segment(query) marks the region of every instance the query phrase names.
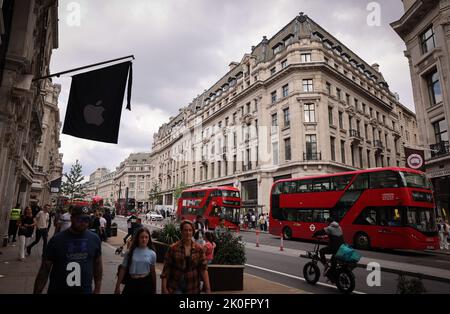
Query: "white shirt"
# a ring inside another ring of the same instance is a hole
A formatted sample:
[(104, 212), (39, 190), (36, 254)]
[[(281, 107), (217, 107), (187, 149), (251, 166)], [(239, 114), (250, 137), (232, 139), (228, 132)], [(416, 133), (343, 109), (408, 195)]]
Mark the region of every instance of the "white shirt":
[(48, 211), (47, 213), (43, 211), (39, 211), (36, 216), (36, 220), (37, 224), (36, 225), (37, 229), (48, 229), (49, 215)]
[(67, 212), (60, 216), (59, 223), (60, 221), (61, 225), (60, 231), (64, 231), (70, 228), (71, 224), (71, 217), (70, 213)]
[(100, 220), (100, 226), (101, 228), (105, 228), (106, 226), (107, 221), (106, 220), (104, 217), (100, 217), (99, 222)]

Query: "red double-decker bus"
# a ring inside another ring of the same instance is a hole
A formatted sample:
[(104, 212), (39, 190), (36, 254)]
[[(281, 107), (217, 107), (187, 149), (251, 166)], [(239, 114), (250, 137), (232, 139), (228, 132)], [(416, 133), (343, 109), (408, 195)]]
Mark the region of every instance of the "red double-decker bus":
[(178, 200), (177, 213), (177, 217), (181, 219), (195, 220), (197, 215), (202, 215), (208, 228), (212, 229), (217, 226), (221, 217), (225, 218), (225, 225), (231, 230), (235, 230), (239, 228), (239, 219), (241, 202), (239, 189), (225, 186), (225, 187), (202, 188), (196, 189), (189, 189), (182, 192), (181, 196)]
[(373, 169), (294, 179), (282, 180), (273, 183), (271, 194), (269, 226), (269, 233), (276, 235), (283, 234), (285, 239), (296, 238), (311, 239), (314, 232), (326, 227), (326, 219), (330, 216), (339, 222), (343, 230), (345, 241), (358, 248), (367, 249), (373, 247), (395, 249), (411, 249), (415, 250), (434, 249), (439, 248), (439, 243), (435, 218), (435, 206), (430, 182), (422, 172), (404, 168), (377, 168)]

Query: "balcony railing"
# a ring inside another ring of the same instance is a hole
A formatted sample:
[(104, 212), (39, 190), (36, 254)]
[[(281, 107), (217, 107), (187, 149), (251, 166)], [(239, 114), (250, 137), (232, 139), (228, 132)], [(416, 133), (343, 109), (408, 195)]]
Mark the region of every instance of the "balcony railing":
[(304, 153), (303, 156), (303, 160), (306, 161), (317, 161), (322, 160), (322, 158), (321, 153)]
[(431, 156), (434, 157), (436, 157), (448, 154), (450, 153), (450, 146), (449, 141), (442, 141), (442, 142), (435, 144), (430, 145), (431, 152)]
[(374, 140), (374, 147), (378, 149), (382, 149), (384, 148), (383, 144), (381, 140)]
[(351, 128), (349, 132), (351, 138), (352, 137), (359, 139), (362, 139), (360, 132), (356, 130), (352, 129)]

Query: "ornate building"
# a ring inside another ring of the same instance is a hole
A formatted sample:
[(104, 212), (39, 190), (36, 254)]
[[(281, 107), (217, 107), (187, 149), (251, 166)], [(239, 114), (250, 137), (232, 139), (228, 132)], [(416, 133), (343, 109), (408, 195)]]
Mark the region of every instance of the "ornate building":
[(435, 192), (435, 196), (440, 214), (450, 218), (449, 208), (450, 204), (450, 148), (449, 141), (450, 117), (450, 0), (403, 0), (405, 14), (398, 20), (390, 25), (404, 41), (407, 48), (405, 55), (409, 61), (415, 106), (420, 130), (420, 142), (425, 148), (426, 163), (425, 163), (427, 176), (431, 178)]
[[(52, 50), (58, 48), (58, 2), (51, 0), (23, 0), (19, 1), (3, 0), (1, 8), (1, 16), (0, 77), (0, 235), (4, 235), (7, 231), (7, 223), (10, 210), (17, 202), (23, 207), (29, 203), (31, 188), (41, 165), (34, 165), (38, 154), (39, 144), (45, 131), (43, 122), (46, 103), (45, 97), (48, 93), (49, 83), (44, 80), (33, 81), (33, 78), (49, 75), (49, 66)], [(55, 162), (59, 157), (59, 153), (55, 152)]]
[(153, 141), (150, 166), (151, 180), (159, 185), (164, 195), (164, 204), (173, 205), (173, 193), (180, 186), (209, 186), (232, 185), (240, 187), (244, 205), (268, 212), (270, 190), (274, 181), (283, 178), (298, 177), (375, 167), (405, 165), (403, 145), (418, 145), (416, 115), (400, 103), (397, 95), (391, 91), (377, 64), (370, 65), (307, 16), (302, 13), (270, 39), (266, 37), (238, 62), (231, 62), (229, 71), (215, 84), (196, 98), (167, 123), (161, 126)]

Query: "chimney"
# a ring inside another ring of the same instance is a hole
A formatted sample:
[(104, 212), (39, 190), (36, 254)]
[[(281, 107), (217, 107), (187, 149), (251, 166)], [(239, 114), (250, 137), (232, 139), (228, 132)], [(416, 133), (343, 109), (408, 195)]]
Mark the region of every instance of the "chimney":
[(230, 71), (234, 69), (235, 67), (239, 65), (239, 63), (238, 62), (234, 62), (234, 61), (229, 64), (229, 69)]
[(379, 64), (377, 63), (372, 64), (371, 66), (375, 71), (379, 73)]

